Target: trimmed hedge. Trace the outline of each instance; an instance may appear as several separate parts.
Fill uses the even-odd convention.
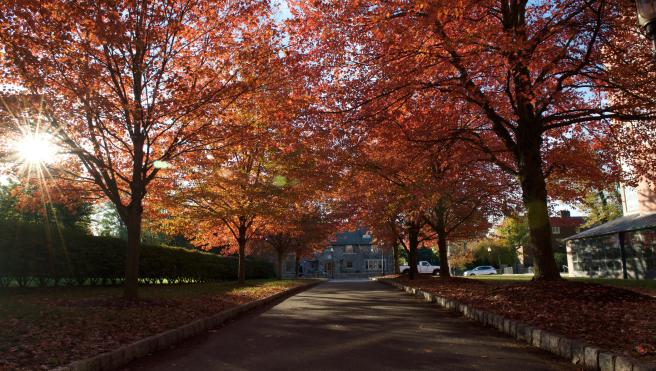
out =
[[[43,286],[56,285],[117,284],[123,281],[126,251],[126,241],[115,238],[90,236],[76,231],[62,230],[42,224],[9,222],[3,221],[0,224],[0,286],[8,286],[14,283],[20,286],[36,285]],[[237,280],[238,261],[236,257],[225,257],[187,249],[172,247],[141,245],[140,274],[142,283],[177,283]],[[275,276],[273,263],[251,259],[246,259],[247,279],[271,278]]]

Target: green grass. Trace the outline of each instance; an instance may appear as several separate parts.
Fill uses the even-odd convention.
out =
[[[566,279],[574,281],[588,282],[623,287],[643,289],[656,290],[656,280],[643,280],[627,279],[629,280],[617,279],[591,278],[584,278],[578,277],[574,278],[564,277]],[[482,276],[466,277],[468,278],[482,280],[510,283],[520,281],[527,281],[532,279],[533,275],[491,275],[487,276]]]

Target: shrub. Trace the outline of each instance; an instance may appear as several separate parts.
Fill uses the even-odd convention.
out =
[[[126,242],[117,238],[90,236],[78,231],[57,229],[43,224],[11,222],[3,222],[0,226],[0,286],[7,286],[15,282],[20,286],[24,286],[37,284],[41,286],[64,284],[76,285],[91,284],[117,284],[123,280],[126,251]],[[238,260],[234,257],[225,257],[188,249],[174,247],[143,245],[141,250],[140,267],[140,276],[143,283],[174,283],[236,280]],[[253,259],[247,259],[247,277],[253,279],[274,277],[274,266],[270,263]]]

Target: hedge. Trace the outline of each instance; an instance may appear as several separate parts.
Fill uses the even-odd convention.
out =
[[[116,238],[91,236],[78,231],[62,230],[42,224],[0,221],[0,286],[7,286],[15,284],[19,286],[37,285],[42,286],[56,285],[115,284],[122,282],[126,252],[126,241]],[[224,257],[198,251],[174,247],[142,245],[140,263],[140,275],[142,283],[175,283],[237,280],[238,261],[236,257]],[[275,276],[273,264],[263,261],[247,259],[246,274],[248,279],[270,278]]]

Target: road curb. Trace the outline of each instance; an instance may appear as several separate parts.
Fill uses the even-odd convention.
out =
[[[234,307],[209,317],[198,320],[168,331],[151,336],[121,347],[115,350],[82,360],[76,361],[64,366],[53,369],[55,371],[102,371],[120,368],[135,360],[160,350],[165,349],[176,343],[207,331],[220,325],[225,322],[234,318],[239,315],[269,304],[283,298],[290,297],[324,282],[324,280],[313,280],[307,283],[265,298]]]
[[[466,304],[426,292],[388,279],[372,278],[372,280],[394,287],[450,310],[462,313],[465,317],[496,329],[514,338],[568,360],[588,370],[615,371],[656,371],[656,364],[643,363],[629,357],[603,350],[591,345],[537,328],[515,320],[509,319],[497,314],[478,309]]]

